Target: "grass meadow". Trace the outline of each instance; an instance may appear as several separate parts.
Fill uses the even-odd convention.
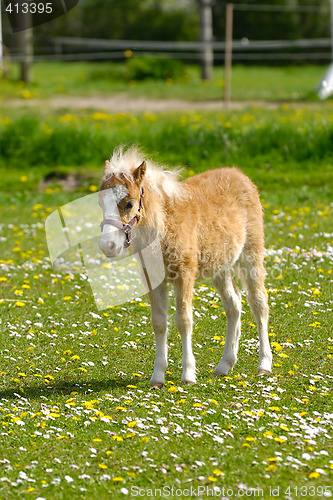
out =
[[[250,108],[245,111],[222,113],[109,114],[102,111],[35,111],[34,116],[18,109],[0,112],[0,164],[2,183],[0,195],[0,326],[1,330],[0,449],[0,498],[48,499],[152,497],[162,494],[172,497],[229,497],[325,498],[333,494],[333,405],[332,400],[333,310],[333,109],[330,103],[312,108],[292,109],[288,104],[274,110]],[[51,267],[45,240],[44,220],[53,210],[71,200],[97,190],[101,168],[113,147],[120,143],[137,143],[158,162],[184,166],[184,177],[221,165],[238,165],[259,185],[265,217],[267,286],[270,300],[270,334],[274,369],[270,376],[259,378],[255,375],[258,362],[258,338],[254,319],[243,295],[242,333],[238,363],[230,376],[216,379],[211,375],[222,354],[227,322],[218,296],[210,282],[198,282],[194,294],[194,348],[197,364],[198,384],[190,387],[181,385],[181,344],[173,323],[174,299],[170,289],[169,365],[166,384],[161,391],[150,391],[149,382],[155,356],[149,302],[145,295],[123,305],[97,311],[86,276],[73,269],[63,273]],[[53,172],[62,173],[76,172],[81,184],[76,191],[65,191],[57,180],[41,188],[40,179]]]
[[[37,62],[32,66],[31,82],[27,87],[19,78],[19,65],[12,62],[8,79],[0,80],[0,94],[5,101],[9,98],[15,98],[24,101],[31,99],[46,99],[56,96],[91,96],[120,94],[139,97],[183,99],[192,101],[222,99],[224,90],[224,74],[223,67],[215,66],[212,81],[201,82],[200,73],[198,66],[186,65],[183,78],[170,78],[166,81],[153,79],[135,80],[130,80],[126,77],[127,63],[100,63],[96,64],[89,62],[53,63]],[[307,99],[317,100],[313,92],[326,71],[326,66],[311,65],[276,67],[234,65],[232,72],[232,99],[241,101],[254,100],[272,101],[277,100],[295,101]]]

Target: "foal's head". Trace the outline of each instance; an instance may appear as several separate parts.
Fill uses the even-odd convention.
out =
[[[142,183],[146,170],[146,163],[144,161],[130,173],[113,173],[109,162],[105,162],[104,173],[99,194],[99,204],[103,211],[102,234],[99,241],[100,248],[105,255],[110,258],[120,256],[124,248],[128,247],[130,243],[130,228],[137,224],[140,218],[140,211],[142,200]]]

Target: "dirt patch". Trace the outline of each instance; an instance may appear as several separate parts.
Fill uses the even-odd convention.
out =
[[[67,173],[55,170],[52,170],[43,178],[39,181],[38,188],[39,190],[44,191],[46,188],[58,186],[62,188],[63,191],[73,191],[79,188],[85,184],[89,179],[89,174],[80,172]]]
[[[53,109],[101,109],[111,113],[124,112],[158,112],[190,110],[200,110],[223,111],[227,109],[223,99],[211,101],[199,101],[193,102],[174,99],[151,99],[144,97],[135,98],[122,94],[110,96],[80,96],[76,97],[66,96],[58,96],[48,99],[31,99],[23,101],[18,99],[9,100],[5,103],[10,106],[34,108],[46,107]],[[272,109],[280,107],[283,102],[251,101],[234,101],[229,104],[228,109],[234,110],[252,107],[258,107]],[[291,103],[290,107],[308,106],[312,104],[296,103]]]

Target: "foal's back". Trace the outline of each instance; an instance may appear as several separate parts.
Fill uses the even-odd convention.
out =
[[[221,265],[229,267],[235,263],[243,251],[250,251],[262,255],[264,246],[262,210],[257,189],[253,182],[237,168],[222,168],[208,171],[188,179],[184,183],[184,188],[189,194],[187,202],[182,204],[179,220],[178,231],[187,233],[191,241],[192,248],[197,250],[199,256],[198,267],[205,266],[206,271],[210,266],[214,270]]]
[[[201,203],[205,200],[209,203],[212,202],[218,206],[225,207],[231,204],[239,208],[250,208],[259,207],[261,212],[259,197],[257,189],[255,185],[242,171],[235,167],[226,167],[207,171],[203,173],[187,179],[184,183],[184,187],[190,190],[193,198],[195,197],[199,198]]]

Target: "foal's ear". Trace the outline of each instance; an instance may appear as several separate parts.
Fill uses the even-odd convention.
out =
[[[110,162],[107,160],[106,159],[104,166],[104,174],[106,174],[110,169]]]
[[[146,163],[147,162],[143,161],[140,166],[136,168],[133,172],[133,178],[135,182],[139,185],[140,185],[142,181],[146,171]]]

